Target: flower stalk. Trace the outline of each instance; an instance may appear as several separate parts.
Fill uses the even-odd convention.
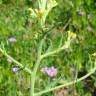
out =
[[[58,89],[72,85],[77,83],[85,79],[91,75],[96,71],[96,65],[89,73],[80,78],[76,79],[73,81],[71,81],[67,83],[63,84],[59,86],[53,87],[55,88],[50,88],[40,92],[34,94],[36,95],[33,96],[39,96],[46,93],[53,91],[57,89]],[[95,61],[95,66],[96,64],[96,59]]]
[[[0,52],[2,52],[2,54],[6,56],[8,58],[13,62],[17,64],[18,66],[19,67],[26,71],[27,73],[31,74],[32,72],[30,69],[24,66],[22,65],[24,64],[22,64],[9,55],[8,55],[6,51],[1,48],[0,47]]]

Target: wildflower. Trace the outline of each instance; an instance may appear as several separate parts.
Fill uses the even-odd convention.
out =
[[[91,55],[94,57],[96,57],[96,52]]]
[[[48,70],[50,69],[47,67],[43,68],[41,68],[41,72],[44,73]]]
[[[53,67],[52,67],[48,70],[46,70],[47,75],[51,77],[53,77],[57,75],[57,69]]]
[[[16,38],[12,37],[8,39],[9,42],[13,42],[13,43],[17,41]]]
[[[68,31],[68,33],[69,37],[73,39],[76,38],[76,34],[72,32]]]
[[[92,14],[88,14],[88,19],[91,20],[93,19],[94,15]]]
[[[12,70],[15,74],[16,73],[19,71],[19,67],[15,66],[12,68]]]
[[[32,12],[33,12],[33,9],[32,8],[28,8],[29,11]]]
[[[45,10],[41,9],[37,10],[39,9],[35,9],[35,13],[37,14],[38,18],[42,18],[43,14],[44,16]]]
[[[87,30],[90,32],[94,31],[93,30],[93,28],[89,25],[88,27],[87,25]]]
[[[32,8],[29,8],[28,11],[30,12],[30,16],[32,16],[34,18],[38,17],[37,16],[35,12]]]
[[[45,73],[50,77],[55,77],[57,74],[57,70],[58,72],[57,68],[56,68],[52,66],[52,67],[49,68],[47,67],[41,69],[41,72]]]
[[[83,16],[85,15],[85,12],[82,10],[78,10],[77,13],[78,15]]]

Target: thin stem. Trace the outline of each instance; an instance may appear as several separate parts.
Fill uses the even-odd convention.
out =
[[[56,87],[45,90],[38,93],[35,93],[35,96],[38,96],[48,92],[50,92],[57,89],[64,87],[69,86],[73,84],[75,84],[85,79],[91,75],[96,71],[96,67],[92,69],[89,73],[82,77],[78,79],[67,83],[59,86],[56,86]],[[95,63],[96,65],[96,60]]]
[[[33,75],[31,73],[30,76],[30,96],[33,96],[33,93],[32,84],[33,86],[32,81]]]
[[[32,88],[32,95],[30,96],[34,96],[34,92],[35,82],[37,70],[39,66],[41,59],[39,59],[41,58],[37,59],[37,61],[35,65],[36,65],[34,68],[33,73],[31,79],[32,77],[32,82],[31,80],[32,86],[31,85]]]
[[[0,50],[2,53],[4,55],[15,63],[21,68],[23,68],[23,71],[24,69],[27,73],[31,74],[33,72],[28,68],[23,66],[23,64],[22,64],[9,55],[4,51],[0,48]]]
[[[65,49],[67,49],[70,45],[70,40],[68,40],[63,46],[51,52],[46,53],[42,55],[41,56],[42,59],[46,57],[48,57],[60,52]]]
[[[70,23],[71,22],[71,18],[70,18],[65,25],[61,30],[61,32],[64,32],[67,27]]]
[[[32,75],[31,79],[32,77],[32,82],[31,80],[32,86],[31,85],[32,88],[32,95],[30,96],[34,96],[34,90],[35,84],[36,74],[41,60],[41,53],[43,44],[45,39],[42,39],[40,43],[40,45],[38,49],[37,61],[36,61],[35,65]]]

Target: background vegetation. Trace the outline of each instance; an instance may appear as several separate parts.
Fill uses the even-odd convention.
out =
[[[70,34],[68,36],[68,32],[72,32],[74,34],[71,36],[76,35],[76,38],[71,40],[71,45],[66,48],[58,53],[59,54],[54,54],[42,60],[37,71],[35,79],[35,92],[39,92],[43,90],[53,88],[53,87],[61,85],[71,81],[76,80],[81,77],[93,70],[94,74],[93,74],[89,76],[85,79],[75,84],[75,83],[69,86],[65,86],[64,88],[60,88],[44,94],[40,94],[43,96],[96,96],[96,71],[95,73],[93,69],[96,67],[95,63],[96,51],[96,0],[56,0],[56,5],[53,6],[46,16],[45,21],[45,23],[42,19],[43,13],[45,17],[45,14],[42,9],[42,13],[41,10],[37,10],[38,8],[38,0],[0,0],[0,44],[1,42],[0,48],[1,48],[7,52],[2,51],[1,53],[0,51],[0,96],[30,96],[31,85],[30,81],[30,76],[26,71],[25,73],[26,68],[28,68],[33,71],[37,59],[40,43],[42,46],[42,54],[52,51],[52,52],[57,49],[62,47],[65,43]],[[58,70],[56,74],[52,77],[51,77],[47,74],[42,72],[41,69],[46,67],[51,68],[52,66]],[[19,63],[19,65],[14,62],[14,60],[9,58],[8,54],[23,65],[23,68]],[[34,16],[33,11],[29,8],[33,8],[34,12],[37,12]],[[42,42],[42,39],[44,39],[43,45],[39,42]]]

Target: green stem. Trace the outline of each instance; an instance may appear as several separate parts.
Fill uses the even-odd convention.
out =
[[[31,80],[32,86],[31,85],[32,91],[32,95],[30,96],[34,96],[34,89],[35,85],[36,75],[39,65],[41,60],[41,56],[42,46],[44,42],[44,39],[42,39],[39,46],[38,50],[37,61],[36,61],[34,69],[32,75],[32,82]]]
[[[4,51],[0,48],[0,50],[2,53],[4,55],[15,63],[21,68],[25,68],[22,70],[24,70],[28,73],[31,74],[33,72],[28,68],[23,66],[23,64],[22,64],[9,55]]]
[[[35,84],[36,76],[37,71],[41,60],[45,57],[47,57],[51,55],[55,54],[69,47],[70,43],[70,40],[67,41],[64,46],[61,47],[54,51],[47,53],[46,53],[43,55],[41,55],[42,47],[44,40],[45,39],[43,39],[40,44],[38,52],[38,57],[33,71],[32,75],[31,79],[32,77],[31,85],[32,83],[31,88],[31,92],[32,90],[31,96],[35,96],[34,91]]]
[[[32,92],[31,96],[36,96],[34,94],[34,90],[36,77],[37,70],[39,66],[41,59],[42,58],[38,58],[34,68],[33,73],[31,79],[32,79],[31,84],[32,82],[31,88],[32,86],[31,90]]]
[[[68,48],[69,48],[70,44],[70,40],[69,40],[65,42],[65,44],[61,47],[51,52],[46,53],[43,55],[41,55],[42,60],[43,58],[51,56],[64,50]]]
[[[34,96],[33,93],[33,92],[32,85],[33,87],[32,81],[33,75],[31,73],[30,78],[30,96]]]
[[[56,87],[45,90],[38,93],[35,93],[35,96],[38,96],[48,92],[50,92],[63,87],[69,86],[73,84],[75,84],[85,79],[91,75],[96,71],[96,67],[92,69],[89,73],[82,77],[78,79],[67,83],[59,86],[56,86]],[[96,60],[95,63],[96,65]]]

